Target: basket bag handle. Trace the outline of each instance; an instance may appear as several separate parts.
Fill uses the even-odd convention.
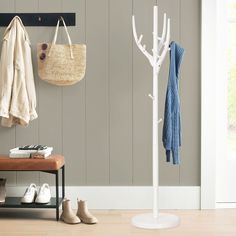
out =
[[[63,17],[60,17],[60,19],[58,19],[54,36],[51,46],[49,50],[48,56],[52,55],[51,54],[51,50],[52,48],[56,43],[58,32],[60,20],[61,22],[62,20],[65,30],[68,40],[70,49],[70,54],[72,59],[74,58],[72,49],[72,45],[71,41],[66,25],[64,20]]]

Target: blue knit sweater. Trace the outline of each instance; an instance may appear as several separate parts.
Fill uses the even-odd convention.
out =
[[[171,154],[173,159],[173,164],[180,164],[179,148],[181,145],[181,133],[180,110],[179,87],[179,74],[180,66],[184,52],[184,49],[182,48],[174,42],[171,42],[170,47],[170,59],[169,76],[166,94],[165,109],[164,115],[163,134],[162,139],[163,143],[166,153],[167,162],[170,162]]]

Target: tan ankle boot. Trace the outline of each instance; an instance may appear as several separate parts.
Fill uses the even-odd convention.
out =
[[[76,215],[71,208],[70,201],[71,200],[65,199],[64,199],[62,203],[62,209],[63,211],[60,218],[61,218],[61,220],[68,224],[77,224],[81,222],[79,218]]]
[[[78,200],[78,208],[77,215],[83,223],[90,224],[94,224],[98,223],[98,222],[97,218],[92,215],[88,210],[87,206],[87,202],[85,201],[80,200],[79,202]]]

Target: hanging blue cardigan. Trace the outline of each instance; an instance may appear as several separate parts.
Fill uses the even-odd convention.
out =
[[[166,94],[165,108],[164,117],[163,134],[162,139],[164,147],[166,150],[166,154],[167,162],[170,162],[171,154],[173,159],[173,164],[180,164],[179,149],[181,145],[181,134],[180,111],[179,87],[179,74],[180,66],[184,52],[184,49],[182,48],[174,42],[171,42],[170,47],[170,59],[169,76]]]

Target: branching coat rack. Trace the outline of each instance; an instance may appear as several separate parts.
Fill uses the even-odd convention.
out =
[[[148,95],[152,100],[153,111],[152,118],[152,155],[153,177],[153,213],[150,213],[138,215],[132,218],[132,224],[137,227],[149,229],[159,229],[176,227],[180,222],[180,218],[174,215],[159,213],[158,200],[159,184],[158,161],[158,125],[162,120],[158,120],[158,75],[166,54],[169,49],[170,37],[170,18],[166,19],[166,12],[164,15],[163,24],[163,28],[161,37],[158,36],[158,7],[154,5],[153,10],[153,43],[152,56],[146,49],[146,45],[142,45],[141,42],[143,37],[142,33],[139,38],[137,35],[134,14],[132,17],[132,21],[133,35],[136,43],[141,52],[146,56],[151,65],[153,69],[153,93]]]

